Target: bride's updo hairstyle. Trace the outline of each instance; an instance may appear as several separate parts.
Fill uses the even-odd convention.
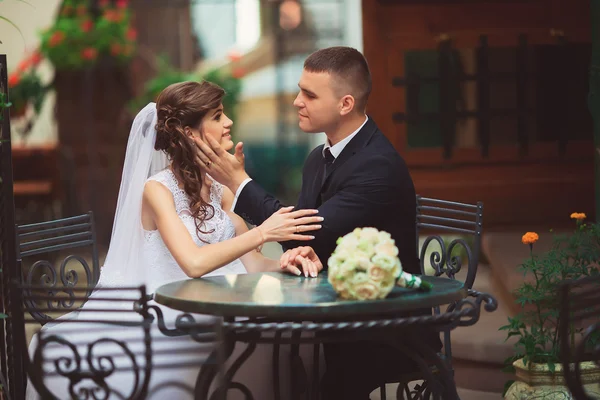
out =
[[[201,227],[204,221],[210,219],[214,214],[214,208],[202,199],[201,192],[203,183],[201,177],[201,167],[195,157],[197,150],[196,145],[185,132],[185,127],[196,128],[202,131],[201,122],[208,112],[215,109],[221,105],[225,92],[221,87],[206,81],[200,82],[187,81],[173,84],[165,88],[160,94],[156,102],[157,112],[156,136],[155,149],[165,151],[172,164],[173,173],[190,199],[190,211],[195,220],[196,228],[199,238],[201,233],[211,233],[202,231]]]

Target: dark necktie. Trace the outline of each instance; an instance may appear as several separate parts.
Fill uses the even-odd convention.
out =
[[[329,170],[331,166],[335,160],[335,158],[331,153],[330,149],[326,148],[323,152],[323,156],[324,168],[323,172],[322,183],[324,183],[326,177]]]

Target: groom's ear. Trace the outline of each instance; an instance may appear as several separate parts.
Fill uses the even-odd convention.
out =
[[[355,100],[353,96],[351,95],[346,95],[341,99],[340,104],[340,115],[344,116],[350,113],[354,110],[355,104]]]

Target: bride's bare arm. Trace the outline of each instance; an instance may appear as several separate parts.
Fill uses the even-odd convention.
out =
[[[282,268],[279,260],[275,260],[264,256],[260,251],[253,249],[240,257],[243,264],[248,272],[257,272],[288,271],[297,275],[301,275],[302,271],[291,263],[286,267]],[[232,211],[230,211],[234,196],[232,192],[225,186],[222,201],[222,207],[229,215],[235,227],[237,237],[240,237],[249,232],[248,226],[244,220]],[[317,267],[310,259],[306,258],[302,266],[306,277],[313,270],[317,273]]]
[[[150,214],[166,246],[178,264],[189,277],[199,277],[229,263],[268,241],[293,240],[309,240],[313,237],[295,233],[298,225],[306,225],[301,227],[301,232],[306,232],[317,229],[318,225],[305,226],[319,221],[319,217],[311,216],[315,214],[317,210],[306,210],[302,213],[294,212],[289,208],[281,213],[276,214],[260,226],[228,240],[218,243],[197,246],[183,223],[177,215],[173,198],[171,192],[159,182],[150,181],[145,184],[143,199],[143,209]]]

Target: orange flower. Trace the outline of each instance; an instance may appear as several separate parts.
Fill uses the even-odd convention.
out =
[[[586,214],[584,213],[572,213],[570,216],[571,219],[575,219],[579,221],[584,220],[586,218]]]
[[[246,72],[243,68],[238,67],[233,69],[231,74],[233,78],[239,79],[245,76]]]
[[[20,81],[20,75],[16,74],[18,73],[14,73],[10,75],[8,79],[8,84],[11,88],[17,85]]]
[[[82,58],[86,60],[92,60],[96,58],[97,56],[97,51],[95,48],[89,47],[84,49],[83,49],[81,53]]]
[[[65,33],[61,31],[57,31],[53,33],[49,40],[49,43],[50,47],[53,47],[59,44],[63,41],[65,37]]]
[[[526,232],[522,237],[522,243],[531,245],[538,241],[539,237],[539,236],[537,233],[533,232]]]
[[[122,12],[119,10],[109,10],[111,9],[105,11],[104,17],[110,22],[116,23],[121,22],[124,16]]]
[[[110,51],[113,56],[116,56],[122,53],[121,45],[118,43],[112,43],[111,46]]]

